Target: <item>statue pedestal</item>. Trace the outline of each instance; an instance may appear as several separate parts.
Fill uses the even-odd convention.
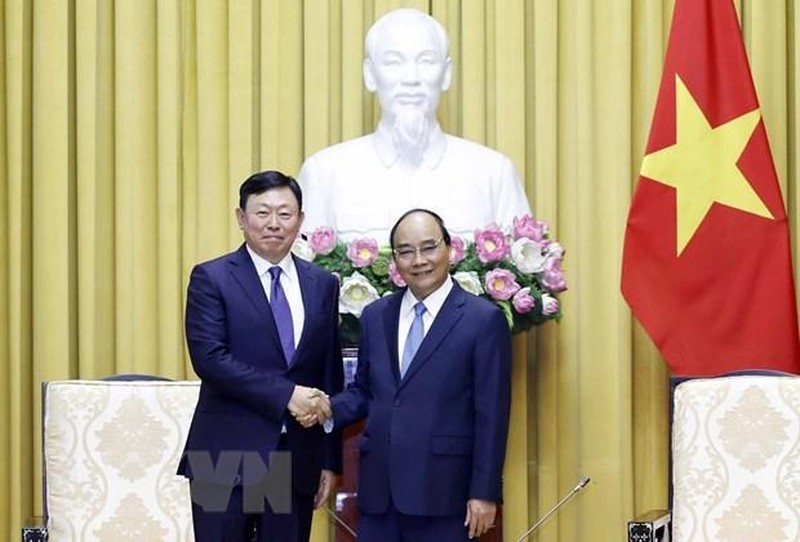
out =
[[[357,496],[359,456],[359,440],[364,427],[363,421],[345,428],[342,433],[343,439],[343,473],[335,495],[335,511],[339,518],[357,533],[358,517]],[[345,386],[352,382],[357,364],[357,348],[342,348],[342,355],[344,366]],[[499,506],[496,527],[480,538],[480,542],[502,542],[502,510]],[[334,527],[335,537],[334,542],[354,542],[355,538],[347,529],[337,522]]]

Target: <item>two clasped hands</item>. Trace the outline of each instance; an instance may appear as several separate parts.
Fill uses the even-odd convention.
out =
[[[321,390],[300,385],[296,385],[288,405],[288,409],[291,414],[300,425],[306,428],[310,427],[317,423],[323,424],[332,417],[330,398],[326,393]]]

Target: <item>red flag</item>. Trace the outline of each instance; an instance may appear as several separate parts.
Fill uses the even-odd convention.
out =
[[[750,368],[765,368],[800,373],[800,353],[788,227],[783,202],[735,10],[732,0],[676,0],[668,47],[648,144],[628,217],[623,256],[622,291],[630,307],[663,354],[675,375],[709,375]]]

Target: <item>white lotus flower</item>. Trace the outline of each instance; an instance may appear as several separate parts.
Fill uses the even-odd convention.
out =
[[[539,244],[532,240],[527,238],[520,238],[511,246],[511,259],[515,266],[523,273],[537,273],[542,271],[547,258],[543,253],[542,248]]]
[[[477,273],[473,271],[460,271],[453,274],[452,278],[465,290],[477,296],[483,294],[484,292],[480,279]]]
[[[379,298],[378,292],[370,283],[367,278],[355,271],[351,276],[345,278],[342,283],[340,290],[339,307],[339,312],[352,314],[357,317],[360,317],[361,313],[366,306]]]

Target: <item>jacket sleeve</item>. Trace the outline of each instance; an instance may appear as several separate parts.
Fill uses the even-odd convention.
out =
[[[510,410],[511,385],[510,381],[511,341],[510,331],[504,315],[499,309],[491,311],[489,319],[481,326],[482,331],[474,352],[474,408],[475,414],[473,466],[469,492],[469,497],[500,502],[502,498],[501,477],[505,456]]]
[[[338,304],[339,289],[337,280],[331,276],[332,286],[330,296],[332,301],[329,317],[330,323],[326,358],[325,363],[325,391],[331,398],[342,391],[344,378],[340,343],[338,333],[338,323],[339,319]],[[323,461],[323,468],[341,475],[342,469],[342,438],[340,429],[335,426],[332,432],[324,434],[323,441],[324,450]]]

